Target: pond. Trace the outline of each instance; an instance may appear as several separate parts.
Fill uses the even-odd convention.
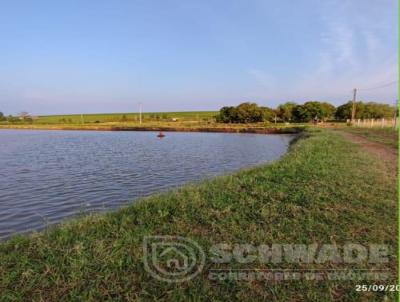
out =
[[[42,229],[47,226],[82,213],[112,209],[133,201],[139,197],[144,196],[186,183],[200,180],[206,177],[219,175],[245,167],[276,160],[286,152],[293,135],[230,134],[224,133],[189,133],[169,132],[160,140],[155,132],[62,131],[8,130],[0,130],[0,238],[4,239],[15,233],[23,233]]]

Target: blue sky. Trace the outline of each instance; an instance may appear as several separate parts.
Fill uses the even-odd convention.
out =
[[[15,114],[22,110],[37,114],[108,112],[137,112],[139,102],[143,103],[144,111],[170,111],[215,110],[225,105],[235,105],[245,101],[253,101],[271,108],[284,101],[326,100],[338,105],[350,99],[352,87],[372,88],[397,80],[397,0],[391,0],[228,0],[113,0],[92,0],[44,1],[0,0],[0,110],[7,114]],[[397,97],[397,84],[382,88],[359,91],[359,99],[393,104]]]

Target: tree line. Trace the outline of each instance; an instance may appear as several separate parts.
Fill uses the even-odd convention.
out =
[[[278,106],[277,108],[272,108],[260,106],[255,103],[247,102],[241,104],[237,106],[228,106],[222,107],[216,117],[216,121],[222,123],[247,123],[270,122],[309,122],[314,120],[321,121],[333,120],[344,121],[351,118],[352,108],[352,102],[350,101],[340,106],[336,107],[329,103],[316,101],[309,101],[302,104],[297,104],[293,102],[287,102]],[[372,102],[361,102],[356,102],[355,119],[382,119],[380,118],[390,119],[397,115],[397,109],[393,106]],[[17,116],[6,116],[0,111],[0,122],[33,122],[33,117],[28,112],[22,112]],[[122,116],[122,120],[126,120],[126,116]],[[65,120],[60,122],[66,122]]]
[[[280,105],[276,108],[263,107],[251,102],[243,103],[237,106],[226,106],[221,108],[216,118],[217,122],[226,123],[246,123],[269,122],[309,122],[314,120],[319,121],[336,120],[341,121],[346,120],[351,118],[352,108],[352,102],[350,101],[340,106],[336,107],[329,103],[316,101],[309,101],[302,104],[297,104],[293,102],[287,102]],[[397,113],[396,108],[387,104],[383,104],[372,102],[360,102],[355,103],[356,110],[355,119],[368,119],[393,118]]]
[[[18,116],[14,116],[10,115],[6,116],[3,112],[0,112],[0,122],[7,122],[12,123],[24,121],[22,122],[32,122],[32,117],[29,113],[25,112],[21,112]]]

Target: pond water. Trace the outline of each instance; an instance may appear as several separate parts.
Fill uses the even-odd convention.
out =
[[[140,197],[172,187],[211,176],[219,175],[242,168],[278,159],[286,152],[293,135],[228,134],[224,133],[167,133],[163,139],[157,138],[155,132],[46,131],[24,130],[0,130],[0,238],[4,239],[15,233],[22,233],[42,229],[48,225],[57,223],[68,217],[86,212],[101,211],[121,206]]]

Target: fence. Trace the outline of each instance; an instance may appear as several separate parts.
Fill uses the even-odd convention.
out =
[[[383,119],[355,119],[352,123],[350,119],[347,120],[347,124],[351,124],[351,125],[356,127],[373,128],[373,127],[378,128],[387,128],[389,127],[398,129],[399,125],[399,118],[393,119],[387,119],[381,118]]]

